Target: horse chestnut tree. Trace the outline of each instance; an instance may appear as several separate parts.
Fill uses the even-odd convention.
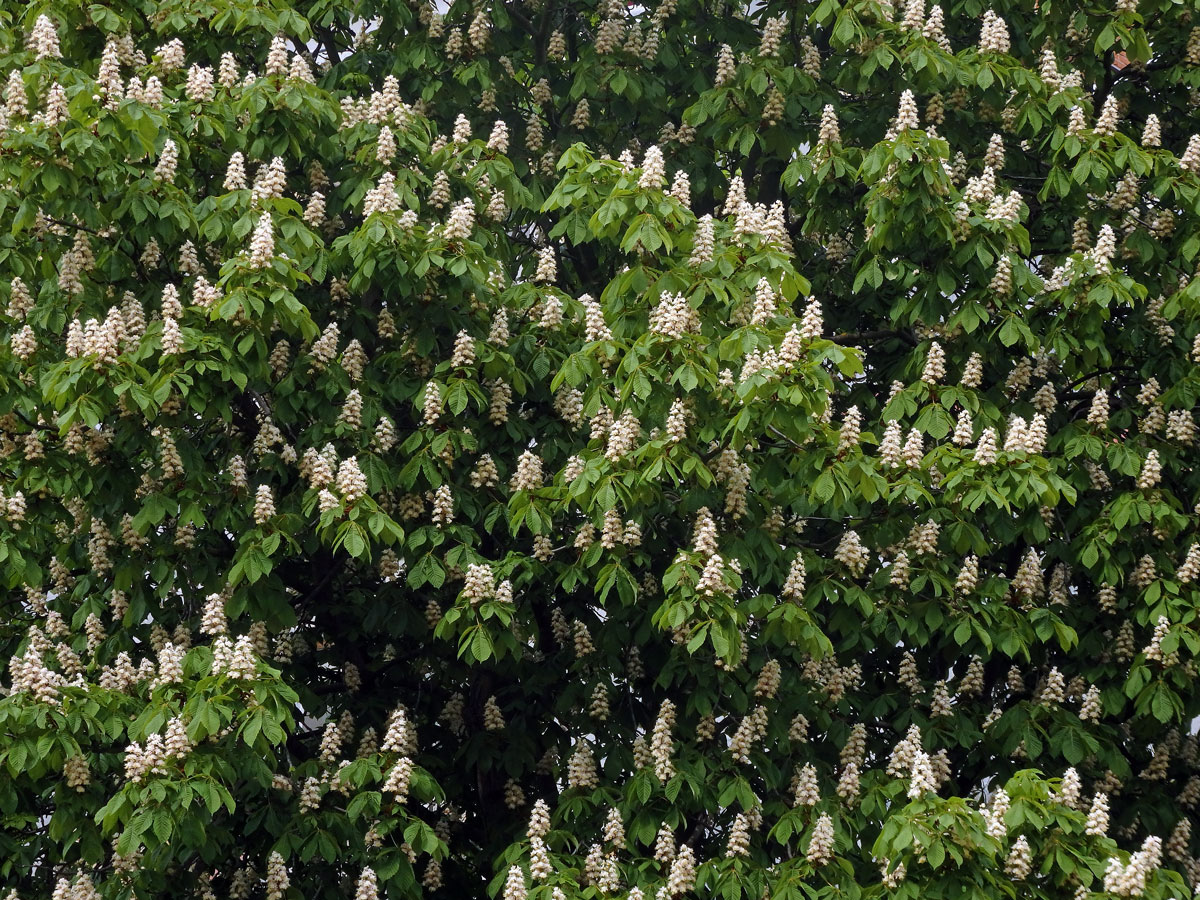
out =
[[[1200,16],[1194,3],[871,0],[437,0],[37,0],[0,5],[0,647],[0,895],[13,900],[492,897],[507,900],[927,900],[1190,896],[1200,880],[1200,752],[1194,723],[1200,712],[1200,471],[1194,411],[1200,388]]]

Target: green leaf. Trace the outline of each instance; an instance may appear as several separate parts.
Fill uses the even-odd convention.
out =
[[[343,541],[343,545],[349,554],[357,559],[366,556],[368,546],[360,528],[351,524],[351,527],[347,530]]]

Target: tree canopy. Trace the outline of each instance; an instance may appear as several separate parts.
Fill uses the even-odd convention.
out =
[[[1200,882],[1198,691],[1200,279],[1200,10],[1178,0],[976,0],[662,1],[644,6],[611,0],[101,0],[94,2],[0,3],[0,651],[8,664],[0,704],[0,895],[13,900],[492,897],[507,900],[793,900],[1189,897]]]

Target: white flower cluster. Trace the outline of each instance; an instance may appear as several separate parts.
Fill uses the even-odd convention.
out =
[[[163,734],[156,733],[147,736],[144,745],[134,742],[125,749],[124,770],[125,778],[138,784],[150,775],[166,775],[168,762],[181,763],[191,752],[193,745],[187,734],[187,723],[181,718],[177,716],[170,719]]]
[[[367,191],[364,197],[363,206],[363,217],[368,217],[376,213],[387,213],[399,211],[401,207],[401,202],[395,187],[395,175],[389,172],[382,175],[376,185]]]
[[[257,675],[257,656],[253,640],[250,635],[241,635],[233,643],[226,635],[218,635],[212,646],[212,674],[223,674],[232,679],[253,680]]]
[[[1132,854],[1128,863],[1123,865],[1117,857],[1110,857],[1104,879],[1104,891],[1124,897],[1141,896],[1145,893],[1148,877],[1161,865],[1163,846],[1162,838],[1152,835],[1146,838],[1140,850]]]
[[[270,213],[262,213],[253,231],[249,253],[249,267],[256,269],[264,268],[270,265],[275,255],[274,229]]]
[[[33,28],[27,38],[27,46],[32,49],[37,60],[48,59],[58,59],[62,57],[56,26],[48,16],[41,14],[36,20]]]
[[[677,339],[688,333],[698,334],[700,330],[700,318],[698,313],[682,294],[664,293],[650,313],[649,326],[650,332]]]
[[[1008,54],[1011,49],[1011,41],[1006,23],[993,10],[989,10],[984,13],[979,46],[980,51],[1002,54]]]

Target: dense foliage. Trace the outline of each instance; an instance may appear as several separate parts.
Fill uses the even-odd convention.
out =
[[[1198,691],[1200,295],[1200,14],[1191,0],[956,0],[780,2],[529,0],[427,6],[392,0],[104,0],[0,4],[0,653],[9,664],[0,705],[0,892],[13,899],[284,897],[759,898],[1188,897],[1200,881]]]

